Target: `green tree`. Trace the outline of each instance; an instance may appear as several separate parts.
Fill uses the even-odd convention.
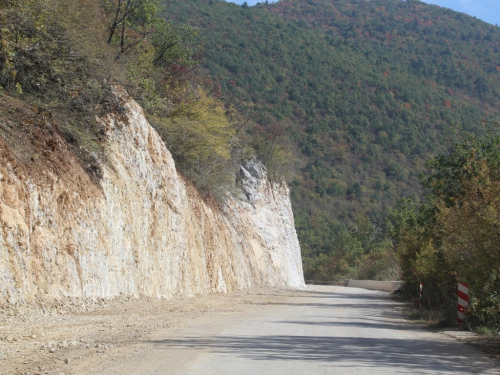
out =
[[[219,188],[229,182],[234,174],[231,162],[232,150],[235,143],[235,129],[228,117],[226,108],[220,100],[210,96],[203,89],[198,89],[187,102],[178,104],[166,117],[152,117],[152,122],[162,137],[167,147],[172,154],[179,168],[190,178],[194,181],[201,190],[214,193]]]
[[[41,44],[46,35],[45,29],[47,17],[51,9],[49,3],[35,0],[22,1],[20,0],[1,0],[0,5],[0,87],[14,87],[19,94],[23,91],[24,70],[25,68],[21,62],[29,56],[32,56],[41,49]]]
[[[485,140],[478,140],[470,136],[456,143],[449,153],[440,155],[427,162],[428,174],[422,178],[428,191],[425,203],[416,207],[410,200],[405,202],[391,212],[388,218],[388,231],[393,238],[401,261],[402,275],[408,290],[415,289],[419,282],[423,282],[426,288],[425,299],[426,305],[441,312],[441,317],[449,322],[454,322],[456,315],[456,286],[458,281],[468,282],[472,298],[469,313],[469,323],[474,326],[483,325],[496,328],[500,323],[500,297],[497,292],[500,287],[500,252],[497,239],[500,227],[500,138],[496,137]]]
[[[142,40],[151,32],[153,24],[160,9],[159,0],[102,0],[104,8],[108,17],[109,31],[108,43],[111,44],[114,39],[118,39],[118,43],[120,47],[120,52],[123,53],[128,49],[138,44]],[[127,30],[130,29],[129,36],[132,41],[127,41]]]
[[[176,25],[159,18],[154,21],[154,30],[150,35],[147,43],[143,43],[141,48],[136,52],[136,56],[128,64],[128,71],[136,92],[136,96],[141,104],[146,110],[148,114],[153,114],[157,116],[166,116],[174,106],[188,99],[193,90],[188,82],[190,72],[199,65],[200,60],[201,42],[196,29],[186,25]]]
[[[441,247],[444,257],[456,273],[458,280],[469,283],[472,299],[469,314],[469,322],[474,326],[482,325],[496,328],[500,327],[500,271],[500,247],[498,243],[498,238],[500,231],[500,165],[487,160],[473,151],[471,157],[464,167],[464,175],[472,177],[462,181],[460,196],[454,198],[452,204],[441,199],[437,205],[437,219],[440,224],[442,242]],[[498,139],[486,143],[488,147],[494,145],[496,152],[500,151]]]

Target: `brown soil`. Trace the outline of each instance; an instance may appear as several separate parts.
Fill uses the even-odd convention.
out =
[[[70,144],[62,134],[52,113],[41,107],[31,106],[22,101],[0,94],[0,148],[0,162],[5,165],[8,163],[12,165],[16,173],[20,176],[30,176],[30,180],[36,180],[39,185],[46,181],[48,175],[54,175],[60,177],[69,182],[78,185],[84,184],[89,188],[97,188],[101,172],[95,156],[82,147]]]

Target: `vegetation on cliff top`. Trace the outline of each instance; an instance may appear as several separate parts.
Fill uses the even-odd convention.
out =
[[[69,142],[81,149],[104,156],[101,132],[95,121],[95,116],[120,109],[111,92],[112,85],[122,85],[143,107],[152,124],[159,132],[170,149],[181,171],[193,180],[202,192],[218,192],[220,186],[234,181],[234,168],[246,145],[236,136],[237,115],[218,98],[209,94],[190,72],[198,65],[200,59],[201,41],[196,28],[186,25],[176,25],[158,16],[161,6],[158,0],[97,0],[79,1],[1,0],[0,5],[0,90],[2,94],[17,97],[52,114]]]

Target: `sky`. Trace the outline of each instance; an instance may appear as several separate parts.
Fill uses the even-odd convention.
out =
[[[471,15],[491,24],[500,25],[500,0],[424,0],[424,2],[437,5],[448,8]]]
[[[448,8],[474,16],[484,21],[494,25],[500,25],[500,0],[421,0],[426,3]],[[254,5],[258,2],[265,2],[265,0],[247,0],[247,5]],[[245,0],[227,0],[241,5]],[[276,0],[269,0],[269,2],[276,2]]]

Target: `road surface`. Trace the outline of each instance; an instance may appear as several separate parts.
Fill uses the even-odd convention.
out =
[[[476,351],[470,346],[438,333],[433,333],[405,321],[400,314],[401,306],[390,299],[388,293],[353,288],[317,286],[312,290],[298,294],[286,302],[265,302],[266,308],[254,313],[251,306],[243,314],[229,318],[214,318],[209,322],[198,323],[174,332],[156,332],[147,339],[137,343],[136,354],[100,370],[95,373],[163,374],[202,375],[249,375],[262,374],[283,375],[306,374],[340,374],[344,375],[381,374],[500,374],[499,364]]]

